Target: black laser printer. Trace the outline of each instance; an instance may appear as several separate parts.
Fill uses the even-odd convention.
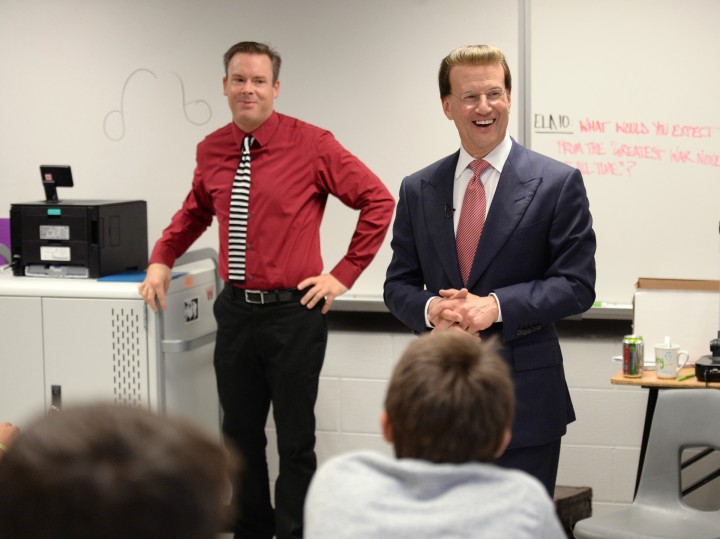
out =
[[[146,202],[141,200],[58,200],[56,187],[73,187],[73,182],[70,167],[42,165],[40,169],[46,196],[46,201],[11,204],[10,216],[12,267],[14,276],[58,277],[71,278],[95,278],[145,268],[148,258],[147,235],[147,211]]]

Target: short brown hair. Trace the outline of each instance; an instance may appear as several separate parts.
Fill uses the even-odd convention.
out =
[[[250,41],[243,41],[231,46],[226,52],[223,57],[224,62],[225,74],[227,77],[229,63],[234,56],[239,53],[262,55],[268,56],[271,60],[273,73],[273,85],[279,78],[281,63],[281,57],[273,48],[266,44]]]
[[[438,74],[440,97],[443,98],[451,94],[450,75],[451,68],[460,65],[483,65],[500,63],[503,67],[505,76],[504,79],[505,89],[508,93],[511,92],[512,80],[511,73],[503,52],[498,48],[488,45],[468,45],[456,49],[452,51],[442,60]]]
[[[221,442],[183,420],[154,414],[144,409],[101,404],[66,407],[60,413],[43,417],[24,429],[10,448],[0,467],[0,537],[47,539],[70,537],[74,539],[118,539],[130,537],[137,539],[214,539],[228,524],[226,505],[230,487],[229,477],[238,470],[233,452],[223,448]]]
[[[455,332],[424,335],[409,345],[394,370],[390,382],[385,405],[397,458],[415,458],[439,463],[492,462],[504,439],[505,432],[511,425],[514,409],[514,390],[507,365],[499,355],[495,341],[482,344],[476,337]]]

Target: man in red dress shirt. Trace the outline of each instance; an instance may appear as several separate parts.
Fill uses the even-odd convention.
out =
[[[374,257],[388,229],[395,201],[378,177],[336,141],[330,132],[276,112],[273,104],[279,93],[280,56],[265,44],[241,41],[226,52],[223,84],[234,121],[207,136],[197,147],[197,162],[191,191],[153,249],[145,280],[138,289],[153,310],[158,302],[163,310],[173,264],[217,217],[219,228],[219,272],[227,284],[213,306],[218,325],[214,360],[220,400],[224,412],[223,429],[226,436],[239,448],[246,461],[239,494],[234,501],[240,514],[234,537],[285,538],[302,537],[303,505],[308,484],[316,468],[314,407],[327,339],[325,315],[336,297],[347,291]],[[361,213],[346,255],[328,273],[322,273],[319,231],[324,209],[329,194]],[[238,279],[228,269],[229,235],[232,231],[230,203],[232,190],[246,135],[252,135],[250,150],[250,184],[245,243],[244,278]],[[271,506],[264,430],[271,402],[277,434],[280,469],[275,488],[275,512]]]

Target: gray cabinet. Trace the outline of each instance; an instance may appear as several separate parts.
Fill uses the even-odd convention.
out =
[[[50,279],[0,275],[0,419],[22,425],[35,415],[45,413],[54,405],[60,408],[74,403],[102,400],[122,405],[142,406],[156,411],[184,416],[220,435],[220,413],[212,357],[216,327],[211,308],[219,290],[216,270],[212,260],[205,259],[177,267],[168,294],[168,309],[162,314],[153,313],[138,294],[136,281],[80,279]]]

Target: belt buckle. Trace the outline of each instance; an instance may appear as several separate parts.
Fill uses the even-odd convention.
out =
[[[250,290],[244,289],[245,302],[253,304],[265,304],[265,294],[260,290]]]

